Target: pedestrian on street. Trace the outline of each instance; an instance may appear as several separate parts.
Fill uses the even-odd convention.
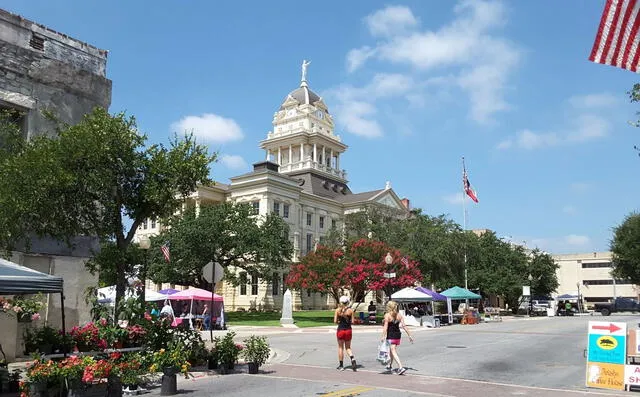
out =
[[[411,343],[413,343],[413,339],[408,330],[404,322],[404,318],[398,311],[398,304],[394,301],[389,301],[386,306],[386,312],[384,318],[383,331],[381,341],[387,340],[390,346],[390,356],[391,360],[386,368],[388,372],[392,372],[393,361],[396,361],[398,366],[396,374],[401,375],[406,372],[406,368],[402,364],[398,352],[398,347],[401,341],[401,332],[400,328],[402,327],[409,337]]]
[[[354,311],[349,307],[350,299],[348,296],[342,296],[339,300],[339,307],[335,310],[334,317],[334,323],[338,324],[337,331],[338,355],[339,365],[336,369],[340,371],[344,371],[343,361],[345,349],[351,360],[351,366],[353,371],[356,371],[356,361],[353,353],[351,349],[352,331],[352,325],[354,317]]]

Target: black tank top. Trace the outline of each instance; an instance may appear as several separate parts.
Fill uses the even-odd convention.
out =
[[[351,329],[351,316],[346,317],[342,315],[338,315],[338,330],[342,330]]]
[[[397,318],[396,320],[392,320],[388,322],[387,329],[387,338],[388,340],[393,339],[401,339],[400,324],[400,322]]]

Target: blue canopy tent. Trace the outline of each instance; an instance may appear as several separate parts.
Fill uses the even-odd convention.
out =
[[[456,286],[454,286],[442,292],[441,294],[453,300],[479,299],[481,299],[481,296],[470,291],[466,289]]]

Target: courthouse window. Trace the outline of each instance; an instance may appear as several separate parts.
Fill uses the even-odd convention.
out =
[[[258,293],[258,275],[256,274],[252,274],[251,279],[251,295],[257,295]]]
[[[241,272],[239,277],[240,295],[247,295],[247,273],[245,272]]]
[[[278,202],[274,202],[273,205],[273,212],[278,215],[280,215],[280,203]]]
[[[251,204],[253,212],[253,214],[259,214],[260,204],[260,202],[258,201],[253,201]]]
[[[289,216],[289,204],[284,204],[283,207],[283,218],[288,218]]]

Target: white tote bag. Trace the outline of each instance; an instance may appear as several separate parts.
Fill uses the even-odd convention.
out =
[[[390,348],[389,342],[386,340],[379,343],[378,348],[377,361],[384,365],[388,364],[390,361],[390,356],[389,352]]]

